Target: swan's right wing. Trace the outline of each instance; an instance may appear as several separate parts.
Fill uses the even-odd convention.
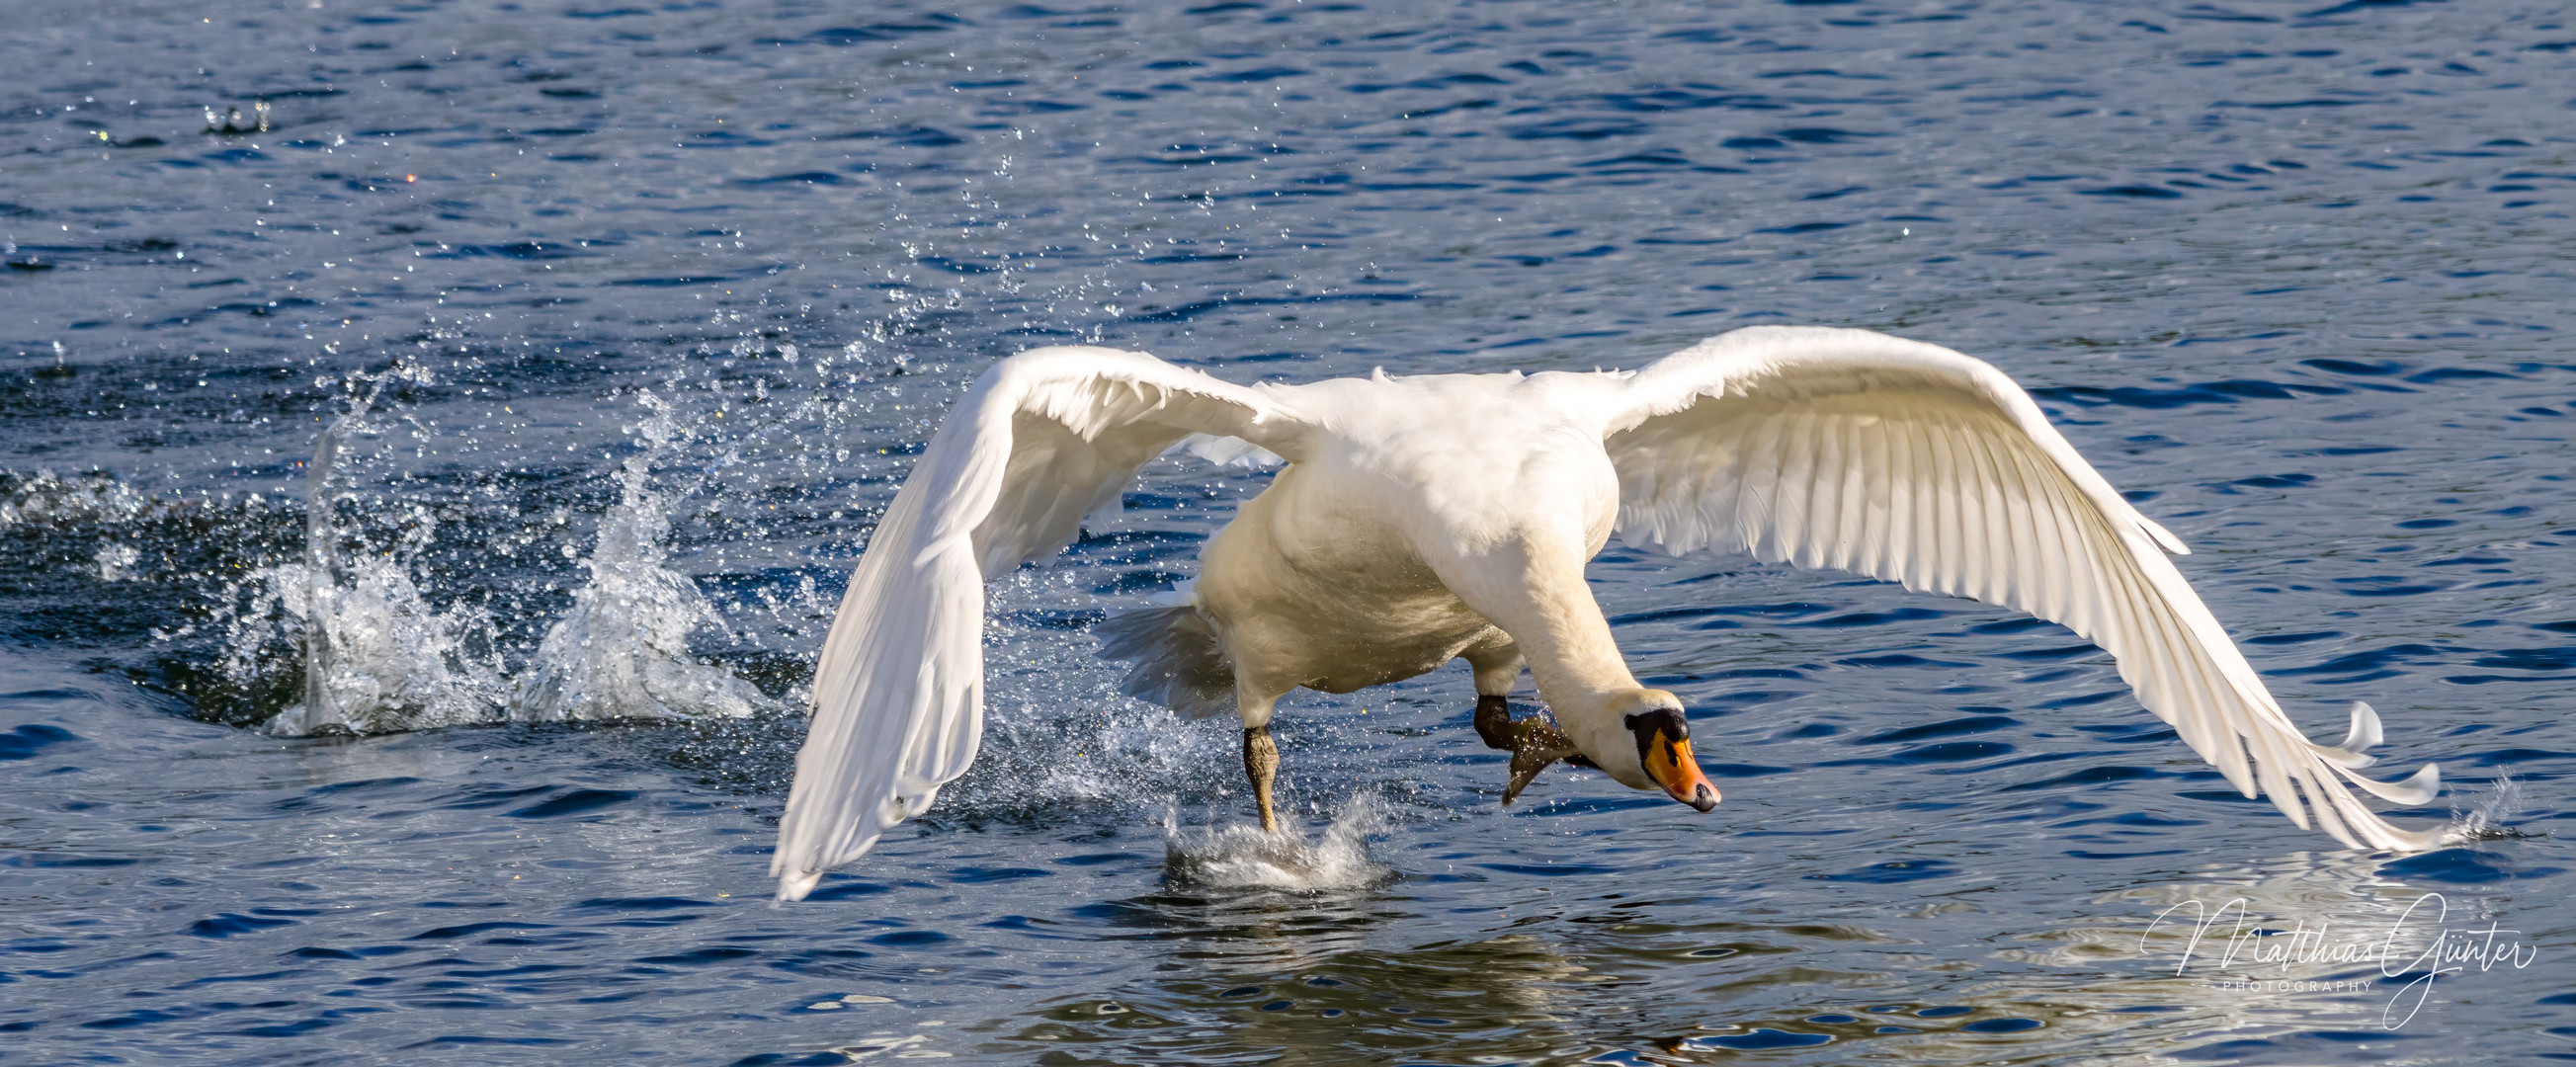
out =
[[[2346,783],[2400,803],[2425,804],[2439,786],[2433,765],[2399,784],[2359,776],[2380,729],[2366,705],[2354,706],[2352,735],[2340,747],[2313,743],[2288,718],[2165,553],[2186,551],[2178,540],[2127,503],[2065,442],[2026,393],[1990,365],[1948,349],[1861,330],[1755,326],[1715,338],[1630,375],[1606,443],[1621,483],[1619,531],[1627,542],[1678,554],[1703,547],[1750,552],[1762,560],[1848,570],[1926,590],[2017,608],[2065,625],[2111,652],[2140,701],[2249,797],[2265,794],[2300,826],[2316,825],[2348,844],[2403,850],[2436,847],[2444,831],[2398,829],[2358,803]]]
[[[772,866],[781,900],[801,899],[828,869],[861,856],[886,829],[929,806],[940,787],[966,772],[981,738],[983,580],[1062,549],[1078,534],[1084,517],[1114,504],[1141,464],[1194,434],[1245,441],[1244,449],[1295,456],[1303,427],[1256,389],[1242,387],[1138,353],[1086,347],[1036,349],[1004,360],[982,375],[951,411],[871,535],[821,653],[814,681],[814,716],[796,770]]]

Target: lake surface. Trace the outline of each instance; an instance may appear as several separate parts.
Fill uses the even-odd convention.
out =
[[[207,5],[14,5],[0,50],[0,490],[0,1063],[995,1063],[2446,1062],[2576,1055],[2576,803],[2576,481],[2574,18],[2540,3],[1291,3],[927,5],[631,0]],[[2197,550],[2180,564],[2297,721],[2330,740],[2357,698],[2382,712],[2390,770],[2438,760],[2449,791],[2403,824],[2474,814],[2526,834],[2410,857],[2352,852],[2235,793],[2127,695],[2107,657],[2054,625],[1842,575],[1611,550],[1591,574],[1635,670],[1683,696],[1725,803],[1709,815],[1561,768],[1503,810],[1504,759],[1474,738],[1465,670],[1282,708],[1283,798],[1313,845],[1264,871],[1229,723],[1186,723],[1118,696],[1089,628],[1193,573],[1195,550],[1265,476],[1157,460],[1117,526],[992,586],[989,729],[976,770],[803,904],[773,909],[766,870],[814,652],[871,522],[962,385],[1012,350],[1075,340],[1143,349],[1230,379],[1636,366],[1731,327],[1780,322],[1879,328],[1988,358],[2025,385],[2102,473]],[[261,731],[320,691],[333,708],[386,708],[354,739]],[[2449,930],[2454,951],[2430,986],[2414,953]]]

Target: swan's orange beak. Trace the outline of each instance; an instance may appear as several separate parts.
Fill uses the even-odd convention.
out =
[[[1675,799],[1704,813],[1712,809],[1721,801],[1721,793],[1705,776],[1695,761],[1689,740],[1686,722],[1677,711],[1659,710],[1651,713],[1630,716],[1627,723],[1636,735],[1641,764],[1647,775]]]
[[[1696,764],[1689,741],[1683,739],[1664,741],[1648,746],[1645,770],[1672,797],[1704,813],[1720,803],[1721,795]]]

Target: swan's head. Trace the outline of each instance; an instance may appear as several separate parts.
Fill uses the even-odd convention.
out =
[[[1717,806],[1722,796],[1695,762],[1687,722],[1679,697],[1665,690],[1639,689],[1613,695],[1609,703],[1610,719],[1621,728],[1619,732],[1594,731],[1585,755],[1613,778],[1636,789],[1659,788],[1675,799],[1705,813]]]

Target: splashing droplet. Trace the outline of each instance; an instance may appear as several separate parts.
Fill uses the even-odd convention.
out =
[[[1296,833],[1269,833],[1248,825],[1183,829],[1166,816],[1167,876],[1172,882],[1204,888],[1312,893],[1370,888],[1396,879],[1398,873],[1372,859],[1367,853],[1367,837],[1384,829],[1384,818],[1375,801],[1365,792],[1346,801],[1320,839],[1310,842]]]

